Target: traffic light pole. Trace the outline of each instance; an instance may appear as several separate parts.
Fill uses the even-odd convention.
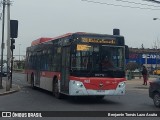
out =
[[[12,88],[12,78],[13,64],[13,49],[15,49],[15,44],[14,46],[15,40],[13,37],[11,40],[11,47],[10,45],[11,53],[11,63],[10,76],[10,88]]]
[[[10,88],[12,88],[12,76],[13,64],[13,48],[11,51],[12,55],[11,60],[11,64],[10,77]]]

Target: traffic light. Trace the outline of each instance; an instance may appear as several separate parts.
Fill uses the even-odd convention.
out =
[[[18,34],[18,20],[10,20],[10,37],[13,38],[17,38]]]
[[[15,39],[11,39],[11,46],[10,47],[13,52],[13,49],[15,49]]]

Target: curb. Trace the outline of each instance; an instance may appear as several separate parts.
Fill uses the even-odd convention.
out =
[[[15,85],[17,86],[17,89],[12,90],[3,92],[4,93],[0,93],[0,96],[6,95],[17,92],[21,89],[19,85]],[[13,85],[14,85],[14,84],[13,83]]]

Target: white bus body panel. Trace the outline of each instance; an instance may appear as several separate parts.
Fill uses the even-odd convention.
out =
[[[52,91],[52,78],[42,77],[40,77],[40,88],[50,91]]]

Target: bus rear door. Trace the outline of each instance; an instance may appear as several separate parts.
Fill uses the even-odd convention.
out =
[[[60,84],[61,92],[68,94],[69,92],[69,77],[70,69],[69,71],[70,67],[70,46],[63,46],[62,49],[62,59],[61,74],[61,83]]]
[[[35,77],[35,85],[38,87],[40,87],[40,52],[38,50],[36,57],[37,57],[36,60],[37,60],[36,64],[36,68]]]

